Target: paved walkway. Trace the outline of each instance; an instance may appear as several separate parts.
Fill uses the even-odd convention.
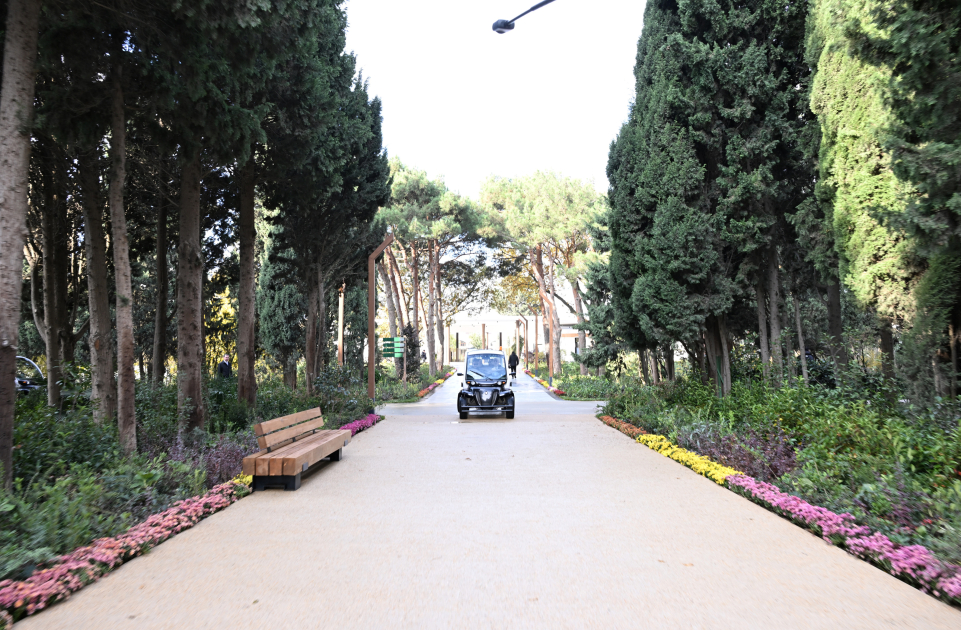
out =
[[[211,628],[693,628],[961,628],[961,614],[596,421],[593,403],[556,401],[525,375],[518,384],[517,418],[458,421],[454,405],[459,379],[453,377],[431,397],[417,404],[385,406],[386,421],[355,437],[341,462],[328,464],[306,479],[298,492],[267,491],[255,494],[176,537],[40,615],[16,625],[18,629]]]

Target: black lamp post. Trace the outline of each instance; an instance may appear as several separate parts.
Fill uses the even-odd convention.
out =
[[[511,20],[498,20],[493,25],[493,30],[499,34],[503,34],[512,30],[513,30],[515,21],[533,11],[553,2],[555,0],[544,0]]]

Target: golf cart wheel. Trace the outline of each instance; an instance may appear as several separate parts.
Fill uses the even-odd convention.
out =
[[[514,419],[514,411],[513,410],[505,412],[505,415],[506,419]]]
[[[468,419],[468,412],[466,411],[461,411],[459,415],[461,420],[465,420]]]

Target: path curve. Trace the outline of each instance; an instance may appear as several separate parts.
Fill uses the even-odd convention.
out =
[[[595,403],[555,400],[524,374],[517,380],[517,417],[458,420],[455,403],[460,378],[452,377],[429,398],[416,404],[384,406],[386,421],[355,437],[341,462],[323,465],[297,492],[258,492],[133,561],[51,609],[17,624],[17,630],[135,628],[450,628],[454,627],[621,628],[961,628],[961,613],[641,445],[594,419]]]

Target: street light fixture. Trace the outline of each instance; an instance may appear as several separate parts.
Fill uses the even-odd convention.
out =
[[[514,22],[520,18],[554,1],[555,0],[544,0],[511,20],[497,20],[493,25],[492,29],[499,34],[504,34],[514,29]]]

